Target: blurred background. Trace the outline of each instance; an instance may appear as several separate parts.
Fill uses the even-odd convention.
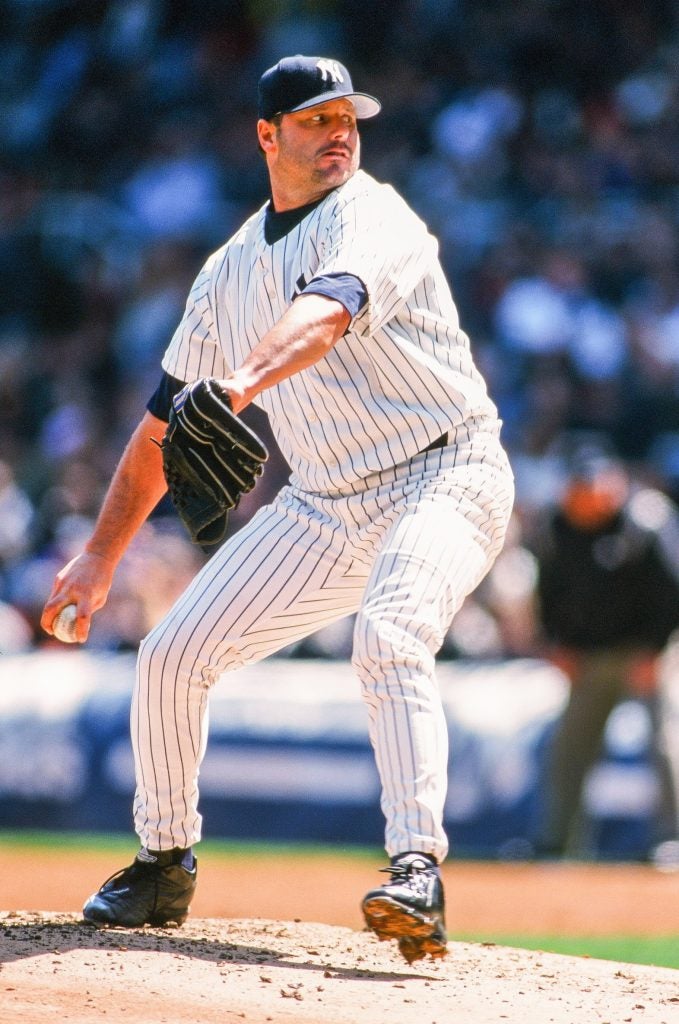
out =
[[[204,557],[189,544],[164,501],[125,556],[107,607],[96,617],[87,651],[66,649],[40,633],[39,615],[56,571],[82,547],[121,451],[159,378],[159,362],[201,263],[267,196],[266,172],[255,145],[256,80],[279,57],[297,52],[334,56],[349,65],[355,86],[381,97],[384,112],[362,128],[365,170],[397,187],[434,232],[476,360],[499,407],[518,488],[512,535],[494,571],[460,613],[441,651],[441,677],[451,728],[451,791],[446,816],[462,853],[513,858],[536,855],[545,753],[568,699],[570,676],[542,622],[539,590],[542,524],[564,494],[573,439],[587,437],[625,466],[640,530],[659,530],[670,574],[679,555],[675,509],[679,488],[679,13],[673,0],[390,0],[203,0],[199,7],[179,0],[4,0],[0,4],[0,822],[127,829],[131,772],[125,742],[126,710],[135,646],[192,576]],[[352,623],[346,621],[280,654],[277,671],[255,667],[214,698],[213,741],[204,772],[205,815],[214,834],[308,835],[312,838],[380,842],[381,822],[362,714],[348,667]],[[581,856],[644,859],[676,838],[676,816],[655,828],[663,791],[654,754],[659,733],[675,779],[679,707],[673,622],[651,646],[658,663],[652,706],[640,690],[621,699],[607,720],[601,757],[588,774]],[[276,451],[261,482],[231,519],[233,531],[286,479],[287,468]],[[26,773],[28,752],[40,749],[40,769]],[[320,771],[324,781],[312,794],[304,783]],[[255,409],[251,421],[276,446]]]

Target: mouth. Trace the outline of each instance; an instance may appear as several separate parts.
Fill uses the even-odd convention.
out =
[[[319,154],[320,158],[328,157],[332,159],[350,159],[351,155],[349,151],[342,147],[332,147],[334,148],[326,149]]]

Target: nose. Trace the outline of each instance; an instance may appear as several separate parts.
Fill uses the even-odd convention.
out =
[[[331,129],[330,134],[333,139],[347,139],[351,133],[352,129],[352,126],[346,122],[343,118],[337,117],[331,125]]]

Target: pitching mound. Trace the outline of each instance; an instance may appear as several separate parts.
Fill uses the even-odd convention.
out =
[[[59,1020],[87,1024],[104,1020],[134,1024],[227,1024],[281,1022],[300,1024],[419,1024],[495,1024],[503,1020],[532,1024],[622,1024],[672,1024],[679,1010],[679,985],[675,971],[515,950],[498,946],[451,943],[447,959],[406,965],[393,943],[379,943],[372,935],[343,927],[286,921],[191,919],[179,930],[161,929],[97,931],[83,924],[75,913],[0,912],[0,1002],[3,1020],[36,1023]]]

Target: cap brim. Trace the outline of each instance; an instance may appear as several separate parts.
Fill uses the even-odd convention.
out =
[[[325,93],[304,102],[284,112],[289,113],[295,112],[338,99],[349,99],[354,106],[357,119],[367,119],[375,116],[381,111],[381,102],[369,94],[353,92],[344,94],[340,93]]]

